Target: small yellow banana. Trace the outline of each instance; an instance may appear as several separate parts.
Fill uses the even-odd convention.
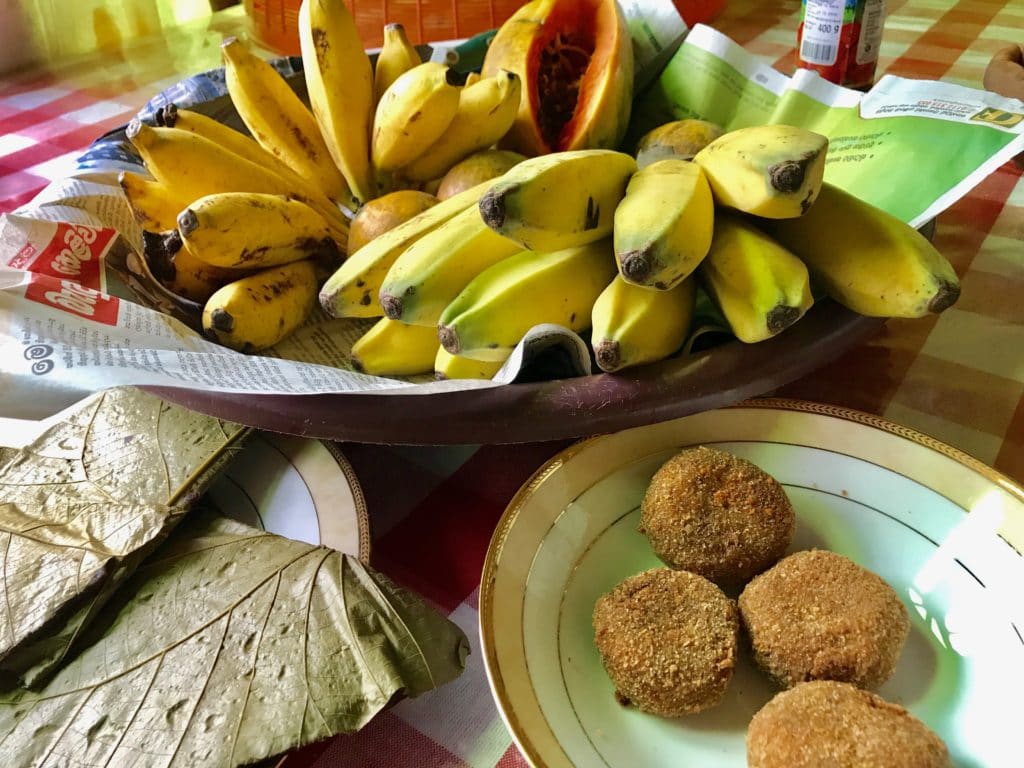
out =
[[[374,104],[378,103],[385,92],[398,77],[422,63],[422,59],[416,49],[407,38],[403,25],[396,23],[389,23],[384,26],[382,47],[379,53],[374,72]]]
[[[321,304],[329,315],[336,317],[376,317],[383,314],[378,295],[382,283],[391,267],[408,246],[467,208],[474,207],[491,182],[486,182],[437,204],[390,230],[376,237],[350,256],[325,283],[320,294]]]
[[[299,33],[305,78],[313,114],[331,158],[343,176],[354,198],[354,208],[375,197],[376,193],[370,161],[369,139],[374,106],[372,65],[360,39],[355,22],[343,0],[303,0],[299,14]]]
[[[408,323],[435,327],[446,306],[479,274],[492,265],[523,250],[518,244],[496,233],[483,223],[475,206],[471,206],[414,242],[400,255],[386,275],[379,293],[379,300],[387,317]]]
[[[331,199],[343,203],[349,203],[350,194],[342,174],[335,165],[313,115],[278,72],[267,62],[251,53],[238,38],[228,38],[222,45],[226,83],[232,102],[251,133],[261,146],[306,179],[313,183]]]
[[[119,174],[119,182],[135,220],[144,230],[163,231],[175,228],[177,215],[187,203],[177,197],[169,186],[159,181],[147,179],[135,173],[124,171]]]
[[[185,246],[175,230],[162,233],[143,231],[143,253],[151,273],[171,292],[195,302],[203,303],[217,290],[224,285],[252,273],[241,270],[233,270],[215,267],[199,259]]]
[[[694,312],[696,277],[688,277],[670,290],[653,290],[628,283],[617,274],[595,302],[592,314],[592,343],[597,363],[604,370],[610,372],[663,359],[680,349],[687,337]]]
[[[336,207],[327,204],[334,214],[329,215],[317,201],[292,185],[283,177],[263,165],[249,161],[204,136],[176,128],[154,127],[135,120],[129,124],[126,135],[145,162],[147,169],[160,181],[183,199],[194,200],[207,195],[228,192],[249,192],[285,195],[306,202],[317,209],[330,223],[332,236],[341,248],[347,246],[348,226]]]
[[[190,110],[178,109],[173,103],[156,111],[155,118],[157,126],[180,129],[207,138],[224,148],[252,162],[268,167],[289,181],[294,182],[302,179],[292,169],[249,136],[207,116]],[[306,182],[300,181],[295,185],[300,189],[303,185],[313,187]]]
[[[353,344],[351,352],[355,367],[364,373],[380,376],[402,376],[432,372],[439,345],[436,328],[410,325],[386,318],[382,318]]]
[[[377,106],[374,118],[371,151],[373,164],[379,170],[387,172],[395,171],[413,161],[428,147],[441,137],[456,115],[459,103],[460,89],[457,85],[457,75],[449,68],[437,62],[427,62],[417,66],[398,77],[382,96]]]
[[[173,103],[156,111],[157,125],[186,131],[206,138],[226,149],[256,164],[271,168],[330,222],[340,228],[346,227],[346,220],[336,205],[315,185],[300,176],[287,165],[262,147],[251,137],[205,115],[190,110],[178,109]]]
[[[439,380],[462,379],[492,379],[501,368],[505,361],[481,361],[450,354],[444,347],[439,347],[434,363],[435,378]]]
[[[828,140],[825,136],[797,127],[782,125],[763,125],[739,129],[722,135],[696,154],[693,160],[704,168],[717,203],[764,218],[795,218],[806,212],[814,201],[822,184]]]
[[[714,239],[709,253],[698,269],[710,294],[724,315],[736,337],[745,343],[754,343],[776,335],[797,321],[813,304],[807,268],[798,258],[747,220],[721,212],[716,219]]]
[[[445,309],[438,326],[438,332],[442,345],[449,353],[479,360],[496,362],[506,359],[525,334],[535,325],[549,323],[558,324],[576,332],[590,327],[593,304],[617,272],[610,240],[606,240],[547,253],[526,251],[503,260],[478,275]]]
[[[950,263],[923,235],[899,219],[829,184],[825,184],[812,208],[800,219],[764,223],[771,235],[800,258],[833,299],[858,313],[869,316],[914,318],[941,312],[954,304],[960,296],[959,279]]]
[[[690,275],[707,253],[711,245],[714,217],[714,207],[710,187],[700,166],[684,160],[666,159],[652,164],[633,175],[627,188],[626,195],[614,212],[614,244],[620,272],[626,280],[635,284],[664,290],[673,287]]]
[[[317,256],[337,262],[338,251],[326,222],[320,214],[305,203],[280,196],[257,193],[223,193],[198,199],[180,213],[177,220],[179,234],[191,252],[210,265],[228,268],[264,268],[281,265]]]
[[[477,151],[491,146],[504,136],[512,125],[519,108],[521,82],[516,74],[501,69],[495,76],[484,79],[472,86],[463,88],[455,117],[442,136],[409,165],[402,169],[402,175],[414,181],[425,181],[441,177],[455,164]]]
[[[318,285],[315,265],[310,261],[300,261],[277,267],[273,267],[234,281],[220,288],[206,301],[202,318],[203,328],[209,337],[221,344],[242,352],[258,351],[272,346],[303,324],[315,304]]]
[[[579,150],[538,156],[521,162],[503,175],[480,200],[479,207],[483,219],[492,229],[531,250],[552,251],[598,241],[611,234],[615,209],[624,196],[630,176],[637,170],[635,161],[630,155],[610,150]]]

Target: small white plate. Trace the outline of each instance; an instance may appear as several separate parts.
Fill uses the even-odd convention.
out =
[[[249,525],[289,538],[315,544],[322,544],[369,562],[370,536],[366,504],[354,471],[339,449],[331,442],[269,433],[257,432],[247,438],[240,453],[216,479],[207,492],[207,498],[224,514]]]
[[[704,713],[677,719],[660,718],[618,705],[592,638],[591,614],[597,597],[628,576],[660,563],[637,528],[639,503],[652,474],[663,461],[683,447],[705,443],[747,458],[777,478],[785,487],[798,513],[793,551],[813,547],[835,550],[879,574],[894,587],[912,615],[912,631],[893,676],[879,692],[906,707],[945,739],[957,767],[1020,766],[1024,747],[1019,708],[1010,701],[1024,686],[1024,490],[999,473],[947,445],[873,416],[812,403],[764,400],[595,438],[569,448],[542,467],[511,501],[492,539],[481,580],[480,629],[488,674],[497,704],[520,749],[535,766],[597,768],[745,766],[745,733],[751,717],[775,692],[744,653],[723,704]]]

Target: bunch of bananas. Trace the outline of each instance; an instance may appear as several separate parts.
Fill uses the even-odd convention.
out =
[[[374,69],[343,0],[304,0],[298,20],[309,108],[270,64],[252,53],[242,41],[232,38],[222,43],[226,85],[234,106],[252,138],[200,114],[171,106],[158,111],[155,126],[134,121],[127,134],[153,178],[122,173],[121,185],[129,205],[146,234],[143,248],[149,270],[183,306],[200,305],[204,331],[214,340],[241,351],[254,351],[272,346],[305,321],[314,306],[322,277],[338,266],[346,254],[351,213],[386,190],[438,184],[452,166],[499,141],[512,124],[520,103],[520,78],[504,70],[463,87],[445,65],[422,62],[399,24],[385,26],[385,43]]]
[[[422,62],[399,25],[390,24],[374,69],[343,0],[304,0],[298,19],[309,108],[270,65],[233,38],[223,44],[227,91],[252,138],[191,111],[163,108],[153,125],[134,122],[127,133],[153,178],[126,173],[120,179],[128,203],[145,232],[144,249],[151,272],[170,291],[200,310],[207,335],[242,352],[269,348],[304,322],[317,303],[332,317],[381,318],[352,348],[355,365],[370,374],[491,378],[530,328],[550,323],[591,335],[595,359],[603,370],[613,371],[662,359],[679,350],[690,333],[698,286],[713,299],[736,337],[747,344],[772,337],[796,322],[812,306],[811,280],[836,300],[865,315],[911,317],[942,311],[959,297],[957,277],[946,261],[916,230],[822,182],[827,146],[825,137],[790,126],[759,126],[726,133],[710,123],[686,120],[660,127],[639,142],[637,159],[621,152],[595,149],[556,153],[530,158],[489,150],[511,129],[524,91],[517,74],[503,70],[463,82],[442,63]],[[351,220],[357,249],[346,258]]]
[[[698,284],[713,298],[737,338],[748,344],[770,338],[797,322],[812,305],[812,278],[836,301],[864,315],[911,318],[945,309],[958,298],[959,286],[953,268],[916,229],[822,181],[828,140],[799,128],[775,125],[742,129],[709,138],[695,153],[688,141],[689,160],[666,154],[639,170],[634,157],[607,149],[557,153],[525,160],[502,175],[434,206],[369,243],[326,280],[319,298],[331,316],[383,317],[352,350],[363,371],[379,375],[406,375],[434,371],[438,377],[491,377],[530,328],[547,322],[580,332],[590,329],[595,359],[602,370],[613,371],[662,359],[681,349],[690,332]]]

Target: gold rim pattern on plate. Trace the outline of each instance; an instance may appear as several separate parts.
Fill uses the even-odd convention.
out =
[[[348,484],[353,498],[358,525],[358,559],[365,564],[370,564],[371,548],[371,539],[370,526],[367,506],[362,488],[354,469],[337,444],[327,440],[320,440],[322,444],[336,461]]]
[[[513,711],[498,665],[491,622],[484,620],[492,615],[494,604],[494,589],[497,567],[508,533],[516,521],[525,501],[558,470],[578,454],[593,444],[614,437],[614,433],[584,439],[561,451],[542,465],[512,497],[495,529],[483,564],[479,596],[479,629],[485,668],[500,713],[504,719],[518,747],[531,765],[541,768],[546,765]],[[834,405],[803,400],[779,398],[754,398],[726,407],[726,409],[742,409],[749,408],[795,412],[832,417],[876,429],[907,440],[938,453],[966,467],[1024,503],[1024,488],[1011,478],[963,451],[924,433],[869,413]],[[998,534],[1018,554],[1024,556],[1024,536]]]

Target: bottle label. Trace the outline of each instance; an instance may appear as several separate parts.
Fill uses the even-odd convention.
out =
[[[799,54],[803,61],[820,65],[831,65],[836,62],[845,9],[845,0],[806,0],[804,11],[802,39]]]
[[[863,13],[860,34],[860,38],[856,54],[856,64],[863,65],[877,61],[882,35],[885,10],[884,0],[867,0]]]

